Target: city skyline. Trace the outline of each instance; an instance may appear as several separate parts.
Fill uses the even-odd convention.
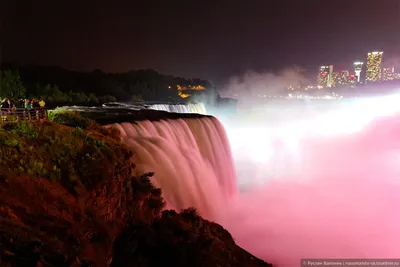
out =
[[[365,63],[364,60],[353,61],[352,68],[341,70],[333,65],[324,65],[320,66],[317,78],[317,88],[325,88],[347,86],[353,87],[358,84],[379,82],[382,81],[388,81],[400,79],[400,73],[397,73],[394,65],[388,66],[387,62],[390,62],[390,58],[385,59],[384,51],[367,52]]]

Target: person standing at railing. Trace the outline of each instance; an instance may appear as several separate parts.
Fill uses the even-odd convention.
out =
[[[10,107],[10,109],[15,110],[15,99],[14,101],[13,99],[9,101]]]
[[[7,119],[7,115],[9,111],[10,107],[10,103],[8,99],[6,97],[1,104],[0,107],[0,121],[6,121]]]
[[[38,100],[37,99],[33,99],[32,102],[32,108],[36,109],[40,108],[40,105]]]
[[[40,107],[43,108],[45,107],[45,101],[42,99],[38,99],[40,100],[39,103]]]
[[[25,101],[25,109],[29,110],[28,111],[32,109],[31,103],[28,99],[26,100]]]
[[[15,101],[15,110],[18,117],[18,120],[22,120],[24,117],[25,110],[24,112],[25,107],[24,100],[22,99]]]
[[[40,119],[44,118],[46,116],[45,111],[45,101],[43,99],[39,98],[38,97],[39,109],[40,107],[39,111],[39,115],[38,113]]]
[[[1,104],[1,108],[4,109],[9,109],[10,107],[10,103],[8,99],[6,97]]]
[[[32,102],[32,107],[34,110],[34,114],[32,111],[31,116],[33,115],[36,116],[37,119],[39,119],[41,114],[40,113],[40,107],[39,100],[35,99],[33,99]]]
[[[30,120],[31,116],[31,112],[32,108],[31,103],[27,98],[25,101],[25,109]]]
[[[22,99],[19,100],[15,102],[15,106],[18,110],[19,109],[25,108],[24,100]]]
[[[8,99],[6,97],[1,104],[0,108],[2,109],[2,114],[6,115],[5,114],[9,111],[8,110],[10,107],[10,103]]]

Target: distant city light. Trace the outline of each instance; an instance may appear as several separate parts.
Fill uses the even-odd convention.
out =
[[[187,85],[189,86],[181,85],[177,85],[178,95],[182,98],[186,98],[190,96],[191,96],[190,91],[203,91],[207,89],[204,86],[200,85]],[[185,93],[183,92],[186,91]],[[170,86],[169,87],[170,89]]]
[[[360,60],[353,61],[353,71],[346,70],[342,70],[339,72],[333,72],[333,65],[324,65],[320,66],[318,75],[317,84],[316,88],[319,89],[335,87],[355,87],[362,84],[374,82],[400,80],[400,73],[396,73],[393,67],[386,68],[382,68],[383,64],[383,51],[376,51],[372,52],[367,52],[367,59],[365,76],[362,75],[364,62]],[[303,89],[308,90],[309,86]]]
[[[335,93],[325,92],[326,95],[310,96],[319,93],[324,92],[323,89],[330,88],[354,88],[360,85],[374,82],[400,80],[400,73],[395,72],[394,66],[387,67],[383,68],[383,51],[376,51],[367,53],[367,61],[357,60],[353,61],[351,69],[341,69],[334,71],[334,66],[327,64],[319,66],[317,81],[316,85],[293,85],[286,88],[292,92],[288,94],[283,98],[292,99],[327,99],[331,100],[336,99],[341,99],[344,97]],[[261,96],[259,97],[276,98],[281,98],[281,96],[268,95],[266,96]],[[364,70],[364,63],[366,67]]]

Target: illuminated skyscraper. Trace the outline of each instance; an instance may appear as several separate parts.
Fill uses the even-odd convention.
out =
[[[342,82],[341,81],[341,73],[335,72],[333,72],[332,77],[332,87],[340,87]]]
[[[357,77],[357,82],[360,82],[361,75],[363,64],[363,62],[354,62],[354,68],[355,74]]]
[[[327,86],[330,87],[332,87],[333,81],[333,65],[329,65],[328,80]]]
[[[356,74],[354,73],[350,73],[348,77],[347,75],[346,85],[351,87],[355,87],[358,81],[358,78]]]
[[[390,81],[395,79],[395,76],[394,67],[390,67],[392,68],[383,68],[383,80],[386,81]]]
[[[357,78],[355,74],[353,73],[351,73],[347,70],[343,70],[340,72],[333,72],[332,75],[332,87],[355,87],[357,82]]]
[[[317,81],[319,89],[320,88],[331,87],[332,85],[332,80],[333,66],[331,65],[329,66],[321,66],[319,72],[318,77],[318,81]]]
[[[321,66],[318,75],[318,81],[317,79],[318,86],[319,88],[323,88],[327,87],[328,83],[329,70],[329,66]]]
[[[381,80],[381,68],[382,62],[383,52],[370,52],[369,54],[368,52],[367,65],[366,78],[366,82],[376,82],[380,80]]]

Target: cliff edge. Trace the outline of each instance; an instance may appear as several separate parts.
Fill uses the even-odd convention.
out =
[[[163,211],[164,205],[160,190],[151,185],[151,174],[142,175],[135,172],[134,163],[130,161],[133,152],[120,142],[119,133],[112,129],[106,129],[93,122],[73,114],[59,115],[55,120],[66,125],[48,121],[40,122],[0,123],[0,266],[114,266],[252,266],[272,266],[251,255],[236,245],[230,234],[221,226],[203,219],[192,208],[179,213],[172,211]]]

